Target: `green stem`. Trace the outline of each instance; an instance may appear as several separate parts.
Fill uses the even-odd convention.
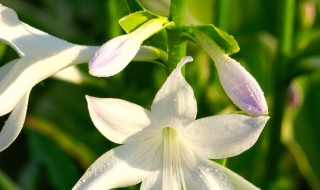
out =
[[[119,2],[116,0],[108,0],[110,1],[106,1],[106,6],[105,4],[106,10],[105,12],[108,14],[107,18],[110,18],[107,23],[108,23],[106,31],[107,31],[107,34],[108,38],[112,38],[118,36],[122,34],[121,28],[120,27],[118,21],[120,18],[119,12],[116,10],[119,10]]]
[[[170,16],[171,20],[175,23],[175,27],[173,29],[169,30],[168,31],[168,73],[171,73],[172,71],[180,61],[186,54],[186,48],[187,44],[185,41],[181,40],[181,33],[185,24],[185,0],[173,0],[171,1],[170,12]]]
[[[287,75],[285,75],[286,69],[289,62],[289,57],[292,53],[294,23],[295,9],[295,0],[285,0],[283,6],[284,13],[283,18],[282,28],[280,42],[280,46],[278,58],[274,63],[273,68],[274,79],[273,86],[273,96],[274,98],[271,115],[271,126],[269,146],[269,151],[266,160],[269,163],[266,169],[266,181],[271,184],[275,179],[277,174],[278,166],[280,161],[281,153],[284,149],[284,147],[281,142],[281,127],[285,108],[287,95],[287,91],[290,79],[286,78]]]
[[[217,25],[220,29],[221,28],[225,30],[228,30],[228,24],[230,12],[229,8],[230,2],[230,0],[220,0],[218,3],[218,20]]]
[[[283,24],[281,40],[280,45],[280,52],[283,56],[287,57],[291,54],[293,47],[292,49],[293,41],[294,22],[295,14],[295,0],[285,0],[284,3],[284,14],[283,18],[284,18],[282,25]]]

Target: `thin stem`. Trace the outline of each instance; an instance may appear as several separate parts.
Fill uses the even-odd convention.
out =
[[[295,0],[285,0],[284,3],[284,16],[281,40],[280,45],[280,50],[282,55],[287,57],[288,56],[290,55],[292,51],[293,39],[294,24],[295,10]]]
[[[181,36],[182,28],[184,27],[185,23],[185,0],[173,0],[171,1],[170,12],[170,16],[171,20],[175,23],[175,27],[173,29],[169,30],[168,31],[168,73],[171,73],[172,71],[180,61],[186,54],[186,48],[187,44],[186,42],[181,40]]]
[[[228,30],[228,23],[230,12],[229,8],[230,2],[230,0],[220,0],[218,3],[218,19],[217,26],[225,30]]]
[[[118,19],[120,19],[120,16],[118,11],[116,10],[119,10],[119,2],[116,0],[108,0],[110,1],[106,1],[106,6],[105,4],[106,10],[105,12],[109,15],[108,16],[107,18],[112,18],[110,19],[109,19],[107,23],[108,23],[107,27],[109,27],[106,29],[108,38],[112,38],[118,36],[122,34],[121,28],[119,26]]]
[[[294,23],[295,13],[295,0],[285,0],[283,6],[284,13],[283,18],[282,28],[280,42],[280,46],[278,58],[274,63],[273,68],[274,77],[273,90],[273,96],[274,98],[271,115],[271,126],[269,146],[269,151],[267,157],[267,161],[271,167],[266,167],[266,181],[271,182],[276,178],[278,167],[279,160],[281,156],[281,152],[285,149],[281,142],[281,128],[285,106],[286,105],[287,91],[290,79],[286,78],[285,72],[288,64],[289,58],[292,52]]]

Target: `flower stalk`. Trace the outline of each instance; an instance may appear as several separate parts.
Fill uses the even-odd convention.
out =
[[[274,99],[272,109],[271,123],[270,126],[272,126],[269,136],[269,151],[267,157],[268,162],[273,163],[279,163],[279,159],[283,148],[284,148],[281,142],[281,129],[285,106],[286,105],[287,91],[290,79],[286,78],[286,75],[283,74],[289,62],[288,61],[289,57],[292,53],[294,24],[295,12],[295,0],[285,0],[282,5],[283,9],[283,15],[282,28],[279,53],[278,57],[275,61],[273,67],[274,78],[273,85],[273,95]],[[267,181],[273,181],[276,176],[278,167],[266,167],[266,177]]]
[[[175,23],[175,25],[174,29],[170,30],[168,28],[168,75],[171,73],[178,63],[186,54],[186,52],[187,42],[182,41],[181,38],[182,27],[185,25],[185,0],[173,0],[171,1],[170,10],[170,16],[171,20]]]

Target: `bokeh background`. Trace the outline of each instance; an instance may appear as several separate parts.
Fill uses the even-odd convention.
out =
[[[320,189],[320,59],[320,2],[316,0],[205,0],[197,1],[187,0],[187,23],[192,24],[203,24],[212,23],[233,35],[240,45],[241,51],[231,56],[239,61],[257,80],[265,93],[268,103],[271,117],[258,141],[251,149],[240,155],[227,160],[225,165],[262,189],[315,190]],[[62,190],[71,189],[91,163],[101,155],[117,145],[110,142],[97,131],[90,119],[84,95],[121,98],[149,108],[156,93],[166,78],[166,71],[156,64],[145,62],[133,62],[122,72],[110,78],[98,78],[88,75],[87,63],[78,66],[82,80],[75,83],[50,77],[33,88],[30,98],[26,122],[21,134],[11,146],[0,154],[0,190]],[[118,24],[118,19],[129,13],[126,0],[1,0],[0,3],[15,10],[21,20],[34,27],[71,42],[86,45],[101,45],[108,40],[124,33]],[[216,114],[231,113],[238,111],[222,90],[214,65],[207,55],[193,43],[188,43],[188,54],[193,56],[196,61],[186,66],[186,78],[194,89],[198,104],[198,118]],[[17,57],[17,53],[11,48],[0,41],[0,66]],[[167,14],[165,1],[155,0],[141,0],[149,9],[161,14]],[[286,10],[293,10],[293,18],[286,21]],[[3,125],[8,116],[0,116],[0,130]],[[284,38],[289,38],[289,51],[284,46]],[[139,185],[122,189],[139,189]],[[289,29],[284,31],[284,26],[289,23]]]

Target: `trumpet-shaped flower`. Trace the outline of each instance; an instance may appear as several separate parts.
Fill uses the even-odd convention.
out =
[[[65,68],[78,63],[86,62],[97,48],[92,46],[82,46],[73,44],[57,38],[30,26],[20,21],[14,11],[0,4],[0,39],[16,50],[20,58],[14,60],[6,64],[0,68],[0,116],[11,113],[0,134],[0,152],[7,147],[13,142],[21,130],[26,116],[28,97],[33,86],[50,76]]]
[[[31,90],[34,85],[64,69],[77,64],[88,62],[89,58],[98,48],[97,46],[85,46],[73,44],[50,35],[26,24],[20,21],[14,11],[0,4],[0,40],[10,45],[19,54],[19,58],[8,63],[0,68],[0,116],[11,113],[0,134],[0,152],[7,147],[15,140],[22,128],[26,116],[28,99]],[[142,46],[137,54],[135,54],[134,60],[155,60],[160,56],[161,52],[155,48]]]
[[[123,70],[137,54],[144,40],[145,40],[162,29],[164,24],[167,23],[166,18],[155,18],[148,21],[136,29],[132,32],[128,34],[122,35],[112,39],[100,47],[91,58],[89,62],[89,72],[93,75],[99,77],[108,77],[116,74]]]
[[[223,88],[234,104],[238,106],[242,110],[248,114],[254,116],[264,115],[268,114],[268,108],[263,92],[254,77],[248,72],[235,60],[226,55],[221,48],[206,35],[200,32],[195,35],[196,42],[205,50],[215,63],[221,83]]]
[[[247,181],[227,168],[208,160],[208,158],[217,159],[235,156],[247,150],[255,143],[268,120],[268,116],[253,117],[237,114],[232,114],[213,116],[196,120],[197,105],[192,88],[186,81],[181,73],[181,67],[188,62],[192,61],[192,57],[185,57],[178,65],[168,78],[155,97],[150,111],[140,106],[120,99],[87,97],[89,112],[94,124],[103,135],[114,143],[124,144],[105,153],[91,165],[73,189],[78,190],[87,189],[102,190],[133,185],[142,182],[141,189],[168,189],[172,190],[191,189],[205,190],[212,189],[216,190],[241,189],[248,190],[257,188]]]

